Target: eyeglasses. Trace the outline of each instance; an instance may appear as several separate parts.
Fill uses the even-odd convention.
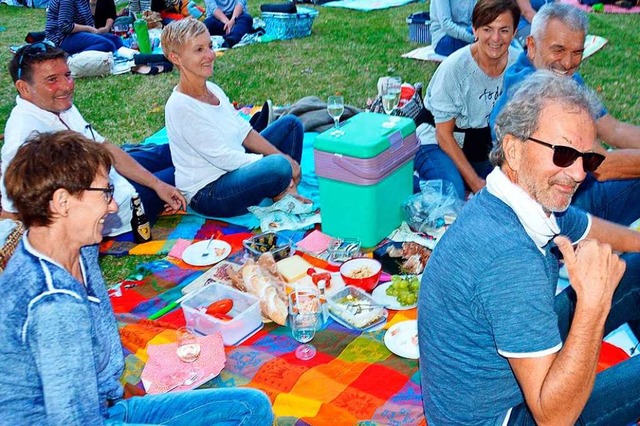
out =
[[[114,185],[110,183],[106,188],[96,188],[94,187],[84,188],[84,190],[89,191],[99,191],[103,192],[104,199],[108,203],[106,204],[110,204],[113,199],[114,191]]]
[[[573,164],[578,158],[582,157],[583,161],[583,168],[585,172],[594,172],[601,164],[604,160],[605,156],[601,154],[593,152],[581,152],[569,146],[559,145],[554,145],[529,136],[528,140],[550,148],[553,150],[553,164],[559,167],[566,168]]]
[[[56,47],[52,42],[48,40],[44,40],[44,41],[33,43],[22,49],[20,56],[18,60],[18,66],[17,75],[18,79],[21,79],[23,70],[23,62],[25,55],[30,54],[42,52],[42,53],[46,52],[48,48]]]

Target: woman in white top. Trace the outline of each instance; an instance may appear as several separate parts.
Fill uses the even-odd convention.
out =
[[[488,154],[492,144],[488,118],[497,99],[503,91],[503,73],[515,60],[519,52],[510,46],[521,13],[515,0],[480,0],[475,6],[472,14],[473,32],[477,41],[451,54],[438,68],[430,81],[425,98],[425,106],[429,113],[428,123],[419,126],[417,132],[422,145],[415,158],[415,168],[421,180],[443,179],[452,182],[460,199],[465,199],[465,186],[475,193],[485,186],[484,178],[492,169],[488,159]]]
[[[215,54],[212,50],[209,32],[203,23],[194,19],[188,18],[170,23],[162,32],[161,42],[164,54],[180,71],[180,81],[173,91],[165,107],[165,119],[175,171],[176,186],[183,192],[193,210],[205,215],[223,217],[231,217],[247,212],[247,207],[258,204],[265,198],[278,199],[289,193],[297,196],[296,186],[300,179],[300,162],[302,151],[303,127],[300,121],[292,116],[283,116],[265,129],[261,134],[254,131],[246,120],[242,119],[220,87],[206,80],[213,74]]]

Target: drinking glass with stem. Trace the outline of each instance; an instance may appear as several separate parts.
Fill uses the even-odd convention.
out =
[[[382,88],[382,105],[385,112],[390,118],[382,124],[383,127],[388,128],[394,127],[398,119],[395,117],[391,117],[392,113],[399,104],[401,89],[401,77],[388,77]]]
[[[294,314],[291,320],[292,335],[298,342],[303,343],[296,349],[295,354],[298,359],[305,360],[312,359],[316,354],[316,350],[314,346],[308,343],[312,340],[315,335],[318,318],[318,312],[303,312],[305,311]]]
[[[341,136],[345,132],[339,129],[339,120],[344,111],[344,97],[336,95],[337,96],[329,96],[327,103],[327,110],[329,115],[333,118],[334,122],[334,129],[331,133],[332,136]]]
[[[190,366],[190,375],[186,378],[182,384],[188,386],[196,382],[201,373],[198,370],[194,368],[195,361],[199,358],[201,350],[200,344],[196,336],[189,331],[186,327],[182,327],[177,330],[177,347],[176,352],[179,359]]]

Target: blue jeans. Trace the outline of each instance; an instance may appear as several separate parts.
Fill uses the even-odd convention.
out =
[[[414,168],[418,173],[418,178],[414,177],[414,193],[420,192],[419,184],[419,180],[432,180],[439,179],[446,180],[452,183],[460,199],[465,200],[465,183],[456,166],[449,156],[436,144],[421,145],[415,157]],[[471,165],[480,177],[485,178],[494,169],[489,161],[483,161],[481,162],[472,162]]]
[[[142,145],[130,145],[123,148],[129,155],[147,170],[154,175],[160,180],[170,185],[175,186],[175,169],[172,162],[169,144],[146,144]],[[159,198],[156,192],[152,189],[131,180],[128,180],[139,194],[147,216],[153,224],[164,208],[165,202]]]
[[[636,356],[603,371],[596,376],[595,385],[584,409],[576,424],[583,425],[625,425],[636,421],[640,415],[640,356]],[[629,253],[622,256],[627,266],[624,276],[614,294],[611,310],[605,324],[604,334],[606,335],[626,322],[637,322],[640,318],[640,253]],[[575,310],[576,298],[575,290],[569,287],[557,296],[555,302],[555,309],[558,315],[559,328],[563,341],[567,337]],[[512,410],[509,425],[534,425],[533,416],[525,404],[520,404]]]
[[[612,222],[627,226],[640,217],[640,179],[616,180],[612,180],[601,182],[597,181],[591,174],[588,174],[584,182],[582,182],[572,200],[573,205],[596,216]]]
[[[526,43],[526,38],[530,33],[531,28],[531,24],[522,16],[521,16],[516,29],[515,39],[524,47]],[[536,12],[545,4],[548,3],[553,3],[555,0],[530,0],[531,6]]]
[[[444,56],[448,56],[454,52],[471,43],[450,36],[445,34],[438,42],[434,49],[435,53]],[[472,34],[472,31],[471,27],[467,27],[467,31]]]
[[[257,161],[225,174],[216,180],[208,184],[194,195],[190,203],[191,207],[197,212],[208,216],[225,217],[231,217],[247,213],[247,207],[257,205],[265,198],[272,198],[280,194],[288,188],[292,178],[292,170],[289,162],[283,155],[268,155]],[[302,143],[304,135],[303,125],[295,116],[287,115],[275,121],[262,132],[262,136],[283,153],[287,154],[300,164],[302,152]]]
[[[80,32],[67,35],[60,44],[60,47],[70,55],[89,50],[107,52],[114,52],[118,49],[123,46],[122,40],[117,36],[113,34],[94,34],[87,32]]]
[[[108,410],[108,418],[104,424],[109,425],[169,425],[178,426],[215,425],[228,426],[243,425],[247,426],[272,425],[274,418],[270,402],[266,395],[258,390],[246,388],[225,388],[223,389],[201,389],[192,391],[142,396],[120,401]]]
[[[248,13],[244,12],[236,18],[236,22],[229,34],[225,34],[224,24],[212,15],[204,20],[204,23],[209,31],[210,35],[220,35],[224,37],[226,44],[227,45],[222,47],[232,47],[240,41],[244,35],[251,31],[253,26],[253,19]],[[227,18],[231,18],[231,14],[226,14]]]

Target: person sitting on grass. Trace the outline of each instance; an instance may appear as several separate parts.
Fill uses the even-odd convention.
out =
[[[601,103],[596,123],[598,139],[615,149],[607,151],[599,144],[595,145],[599,152],[606,155],[606,159],[596,171],[589,173],[573,198],[572,204],[594,215],[619,224],[629,225],[640,217],[640,135],[640,126],[619,121],[610,114]],[[586,84],[577,71],[581,64],[588,27],[588,18],[585,12],[568,4],[550,3],[543,5],[533,18],[531,35],[527,37],[527,50],[521,53],[516,62],[505,72],[504,83],[504,91],[496,103],[490,117],[490,124],[493,129],[497,117],[512,95],[516,86],[524,81],[537,70],[545,69],[563,77],[572,79],[582,86]]]
[[[75,84],[67,64],[67,54],[59,48],[41,42],[23,46],[10,61],[8,68],[18,93],[16,103],[6,123],[4,144],[2,148],[2,170],[3,176],[19,147],[35,132],[47,132],[67,129],[76,131],[99,143],[103,143],[114,158],[114,169],[109,172],[115,188],[115,198],[119,208],[118,213],[109,216],[104,228],[105,234],[111,236],[130,231],[131,210],[129,206],[134,192],[139,194],[148,217],[153,222],[162,211],[173,213],[186,207],[186,199],[174,186],[174,170],[168,144],[139,146],[126,152],[100,135],[83,117],[73,103]],[[2,193],[2,218],[15,216],[15,210],[2,182],[0,186]]]
[[[458,197],[465,200],[465,187],[475,193],[484,186],[484,180],[492,168],[488,156],[492,143],[491,133],[488,127],[488,118],[498,97],[502,92],[504,71],[517,59],[518,51],[510,46],[520,14],[515,0],[480,0],[475,6],[472,14],[473,32],[477,38],[475,42],[456,51],[437,68],[428,86],[424,102],[429,122],[419,125],[417,133],[422,145],[416,155],[414,166],[421,180],[443,179],[452,183]],[[420,191],[417,178],[413,190]]]
[[[96,29],[93,13],[96,7],[96,0],[51,0],[47,8],[45,31],[46,39],[65,50],[70,55],[86,51],[93,51],[114,52],[124,45],[119,36],[109,33],[110,28],[105,26]]]
[[[487,177],[487,186],[468,202],[434,249],[424,272],[419,296],[418,323],[421,386],[428,425],[627,425],[637,420],[640,413],[640,357],[636,356],[596,374],[602,338],[626,322],[640,318],[640,233],[592,216],[570,205],[573,194],[587,175],[602,163],[604,156],[596,152],[596,123],[597,101],[573,80],[539,70],[521,84],[496,120],[497,143],[490,155],[496,167]],[[563,256],[571,285],[556,295],[559,259]],[[632,252],[618,256],[611,250]]]
[[[18,425],[160,425],[272,425],[273,415],[269,399],[260,390],[239,388],[207,389],[123,399],[123,387],[120,379],[124,370],[124,355],[117,324],[98,262],[98,244],[102,239],[105,217],[118,211],[108,173],[114,160],[104,144],[98,144],[76,132],[66,131],[37,134],[19,148],[5,175],[6,187],[27,230],[0,279],[4,300],[0,307],[0,338],[3,342],[0,359],[3,374],[0,380],[0,402],[3,424]]]
[[[471,18],[473,9],[477,0],[432,0],[430,3],[430,18],[431,20],[430,29],[432,36],[432,43],[435,53],[444,56],[448,56],[459,49],[473,42],[474,38],[471,26]]]
[[[252,129],[248,121],[241,118],[221,88],[207,79],[211,77],[216,56],[206,26],[192,17],[171,23],[162,30],[161,43],[165,55],[180,72],[180,80],[170,96],[165,107],[165,120],[173,161],[176,167],[176,184],[185,195],[191,207],[197,212],[208,216],[229,217],[246,213],[249,206],[258,205],[265,198],[278,200],[288,193],[298,197],[296,187],[300,179],[300,162],[302,153],[303,129],[302,123],[294,116],[288,115],[281,117],[260,133]]]
[[[207,17],[204,22],[211,35],[218,35],[223,36],[224,40],[222,47],[232,48],[241,40],[243,36],[252,30],[253,24],[253,18],[248,12],[246,0],[205,0]]]

